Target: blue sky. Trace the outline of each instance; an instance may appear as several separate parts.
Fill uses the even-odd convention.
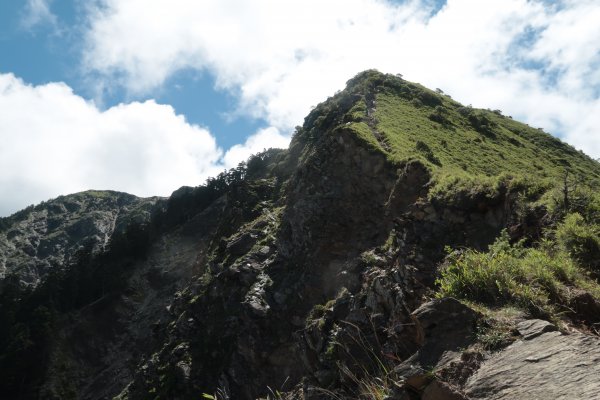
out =
[[[600,156],[600,28],[600,4],[595,0],[445,0],[328,0],[289,0],[277,2],[266,0],[154,0],[11,0],[0,2],[0,138],[11,145],[0,147],[0,215],[6,215],[23,207],[58,195],[92,188],[120,190],[143,196],[168,194],[182,185],[194,185],[266,147],[286,147],[295,126],[300,124],[310,108],[344,86],[345,81],[363,69],[376,68],[434,88],[439,87],[459,101],[477,107],[498,109],[533,126],[541,127],[596,158]]]
[[[179,71],[168,79],[161,88],[150,93],[133,94],[128,92],[122,87],[111,87],[99,99],[89,83],[89,76],[79,67],[82,45],[79,39],[85,23],[84,14],[81,3],[77,0],[56,0],[47,2],[50,10],[56,18],[55,22],[43,21],[31,27],[24,26],[28,11],[26,2],[11,0],[0,3],[0,54],[4,55],[0,60],[0,72],[12,72],[28,83],[36,85],[59,81],[67,83],[76,93],[87,98],[94,99],[105,109],[123,102],[138,101],[154,99],[159,103],[169,104],[174,107],[176,113],[184,115],[190,123],[206,126],[216,133],[217,143],[224,148],[228,148],[242,141],[252,133],[265,124],[263,120],[242,115],[231,116],[236,104],[235,96],[226,91],[214,90],[215,81],[210,73],[192,69]]]

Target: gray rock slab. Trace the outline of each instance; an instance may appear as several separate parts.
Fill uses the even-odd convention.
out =
[[[466,393],[470,399],[502,400],[552,400],[567,399],[571,400],[584,399],[600,399],[600,338],[579,333],[564,335],[559,332],[548,332],[529,340],[519,340],[482,364],[481,368],[466,382]]]
[[[541,335],[541,334],[558,330],[558,328],[550,322],[538,319],[532,319],[523,321],[517,324],[517,329],[522,336],[526,340],[530,340]]]

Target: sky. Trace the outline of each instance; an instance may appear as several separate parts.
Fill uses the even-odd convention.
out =
[[[506,115],[541,128],[597,159],[600,153],[600,1],[594,0],[89,0],[1,0],[0,9],[0,217],[55,196],[90,189],[112,189],[143,196],[168,195],[182,185],[194,186],[266,148],[288,146],[294,127],[300,125],[310,109],[345,86],[346,81],[362,70],[374,68],[387,73],[402,74],[405,79],[440,89],[462,103],[482,108],[500,109]]]

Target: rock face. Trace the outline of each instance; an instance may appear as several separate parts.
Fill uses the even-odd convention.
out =
[[[509,399],[593,399],[598,398],[600,391],[600,338],[579,333],[567,335],[552,330],[547,323],[536,321],[525,321],[528,323],[520,326],[525,337],[484,362],[480,369],[470,378],[466,386],[466,392],[470,399],[488,399],[492,400]]]
[[[19,213],[6,219],[4,228],[0,233],[0,281],[7,276],[17,277],[24,285],[35,287],[51,269],[65,267],[77,251],[89,245],[96,253],[105,249],[114,232],[123,231],[130,222],[138,222],[148,221],[157,198],[143,199],[124,193],[105,191],[89,191],[60,197]]]
[[[459,354],[464,349],[474,342],[477,321],[479,317],[477,313],[454,298],[442,298],[424,304],[412,313],[417,329],[417,336],[416,341],[422,346],[416,353],[396,368],[402,376],[409,377],[411,370],[423,371],[442,366],[444,358],[450,358]]]
[[[199,270],[199,264],[204,263],[206,249],[218,224],[214,222],[222,217],[223,203],[218,201],[199,215],[205,225],[193,228],[186,224],[173,231],[166,232],[151,246],[146,257],[135,261],[129,268],[133,271],[128,277],[127,290],[116,298],[104,298],[71,314],[70,318],[63,324],[59,338],[55,341],[49,366],[49,373],[40,391],[43,398],[70,398],[68,393],[77,393],[76,398],[85,399],[102,399],[111,398],[121,391],[133,378],[132,370],[140,354],[150,354],[160,343],[160,333],[173,317],[173,303],[177,303],[181,296],[179,292]],[[183,344],[179,344],[177,355],[186,354],[187,350]],[[197,329],[189,320],[184,320],[190,328]],[[185,364],[181,364],[182,372],[187,368]]]

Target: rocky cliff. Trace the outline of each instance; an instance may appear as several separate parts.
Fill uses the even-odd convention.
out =
[[[367,71],[350,80],[346,89],[316,107],[297,130],[288,150],[268,150],[198,187],[178,189],[169,199],[140,199],[122,194],[99,192],[65,196],[3,221],[0,254],[3,270],[1,356],[2,390],[9,398],[78,399],[356,399],[458,399],[593,398],[600,388],[595,380],[600,309],[594,234],[600,209],[594,195],[600,175],[598,163],[548,135],[495,112],[464,107],[446,96],[393,76]],[[586,252],[568,246],[569,218],[581,218]],[[492,276],[491,289],[481,277]],[[578,176],[576,189],[570,177]]]

